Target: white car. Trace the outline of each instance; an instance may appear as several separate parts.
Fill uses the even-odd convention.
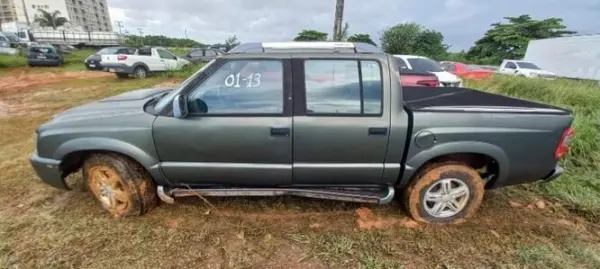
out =
[[[110,54],[102,55],[101,64],[106,71],[114,73],[120,78],[125,78],[132,75],[138,78],[144,78],[150,73],[167,71],[180,70],[185,66],[191,64],[188,60],[175,56],[167,50],[161,47],[145,47],[137,50],[135,54],[131,55],[121,54]]]
[[[440,82],[439,86],[454,87],[462,87],[463,83],[462,79],[457,76],[453,74],[443,70],[438,62],[423,56],[409,55],[393,55],[397,60],[398,68],[403,69],[408,69],[413,70],[419,72],[427,72],[435,74]]]
[[[530,78],[534,78],[555,79],[557,74],[549,71],[543,70],[533,63],[525,61],[515,60],[503,60],[498,72],[505,75],[522,76]]]

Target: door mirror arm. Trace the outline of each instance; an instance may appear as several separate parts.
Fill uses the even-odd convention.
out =
[[[173,108],[173,114],[175,118],[184,118],[187,116],[188,112],[187,100],[187,96],[179,94],[173,99],[173,104],[172,102]]]

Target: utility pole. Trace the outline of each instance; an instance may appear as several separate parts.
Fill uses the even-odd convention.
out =
[[[142,28],[138,28],[138,29],[140,36],[141,46],[144,46],[143,35],[143,33]]]
[[[342,29],[343,16],[344,4],[344,0],[336,0],[335,17],[334,21],[333,38],[334,41],[339,41]]]
[[[28,27],[30,27],[30,22],[27,11],[27,8],[25,4],[25,0],[21,0],[23,10],[25,18],[26,18],[26,22]]]

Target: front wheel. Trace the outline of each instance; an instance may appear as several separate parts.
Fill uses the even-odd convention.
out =
[[[108,213],[115,218],[127,216],[142,215],[146,213],[158,204],[158,198],[155,185],[147,171],[138,163],[120,155],[119,154],[95,154],[86,159],[83,169],[83,177],[87,182],[87,186],[94,196]]]
[[[418,221],[426,223],[455,224],[463,222],[474,215],[481,204],[484,193],[484,182],[476,170],[464,164],[454,162],[440,163],[429,166],[423,169],[404,191],[404,203],[407,211],[411,217]]]

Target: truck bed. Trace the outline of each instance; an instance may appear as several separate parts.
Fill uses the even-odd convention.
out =
[[[570,111],[560,108],[545,104],[533,102],[485,92],[467,88],[453,87],[403,87],[403,94],[404,106],[411,110],[447,110],[456,111],[460,110],[465,111],[506,112],[566,114],[570,114]]]

